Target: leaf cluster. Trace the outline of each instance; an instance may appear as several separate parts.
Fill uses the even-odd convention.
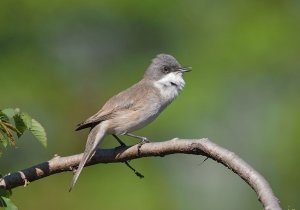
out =
[[[46,147],[47,145],[47,136],[45,130],[39,122],[33,118],[27,113],[25,112],[21,112],[20,109],[7,108],[7,109],[0,110],[0,144],[5,148],[9,145],[15,147],[16,145],[16,137],[19,138],[23,135],[26,130],[30,131],[43,146]],[[2,153],[0,149],[0,151],[0,156]]]
[[[16,138],[20,138],[24,133],[27,130],[32,133],[41,144],[45,147],[47,146],[47,138],[45,130],[39,122],[33,118],[26,112],[21,112],[20,109],[7,108],[7,109],[0,110],[0,145],[2,145],[0,152],[1,157],[2,153],[1,149],[5,148],[9,145],[16,148]],[[12,191],[10,190],[0,188],[0,208],[4,208],[6,210],[16,210],[18,209],[9,198],[12,194]],[[2,177],[0,174],[0,180]]]

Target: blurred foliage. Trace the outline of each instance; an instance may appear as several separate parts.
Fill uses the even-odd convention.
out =
[[[7,190],[0,188],[0,207],[4,208],[6,210],[16,210],[18,209],[12,202],[9,198],[12,194],[11,190]],[[1,179],[1,175],[0,177]]]
[[[19,138],[21,137],[26,130],[29,130],[45,148],[47,145],[47,140],[46,133],[44,129],[39,122],[38,122],[26,113],[22,112],[18,109],[7,108],[7,109],[0,110],[0,142],[2,147],[5,148],[9,145],[16,147],[16,142],[14,134]],[[8,210],[16,210],[17,208],[11,201],[9,198],[12,194],[13,191],[0,188],[0,206]],[[2,155],[2,149],[1,147],[0,154],[0,158]],[[12,118],[14,122],[12,125]],[[0,180],[2,177],[0,174]]]
[[[47,147],[47,138],[45,130],[39,122],[34,119],[28,114],[25,112],[21,112],[18,108],[16,109],[9,108],[1,110],[0,111],[0,142],[4,148],[6,148],[8,144],[14,147],[16,146],[16,142],[15,138],[13,134],[15,133],[19,139],[22,135],[23,135],[26,130],[29,130],[44,147]],[[14,124],[11,123],[12,119],[14,122]],[[0,154],[1,156],[2,152],[0,149]]]
[[[47,129],[49,144],[46,152],[38,144],[31,144],[32,137],[25,133],[22,141],[18,142],[17,152],[8,149],[0,161],[1,171],[5,173],[22,169],[50,158],[53,154],[70,155],[83,151],[87,132],[73,132],[75,125],[95,113],[108,98],[142,78],[144,70],[155,55],[162,52],[172,54],[184,65],[193,66],[193,71],[185,77],[187,85],[181,95],[155,122],[138,132],[153,140],[169,139],[173,137],[197,138],[206,137],[237,153],[265,176],[272,186],[284,209],[299,207],[300,171],[298,161],[300,157],[300,110],[300,68],[300,3],[296,0],[259,1],[255,0],[210,1],[206,0],[168,1],[108,1],[56,0],[52,1],[20,0],[3,0],[0,9],[0,37],[1,107],[19,106],[38,117]],[[20,209],[83,209],[101,208],[106,209],[200,209],[261,209],[254,193],[245,183],[226,169],[213,161],[207,161],[199,167],[202,157],[176,155],[159,159],[143,159],[131,162],[146,178],[140,181],[121,164],[97,165],[84,170],[74,191],[66,193],[73,174],[64,173],[33,183],[27,189],[19,188],[14,190],[14,201]],[[114,147],[118,144],[108,136],[101,147]],[[135,143],[130,139],[125,139],[128,144]],[[55,203],[48,199],[55,195]]]

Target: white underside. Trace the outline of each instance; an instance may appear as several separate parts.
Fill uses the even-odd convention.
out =
[[[178,72],[171,72],[163,77],[163,78],[155,82],[154,81],[154,86],[158,88],[162,97],[166,103],[169,103],[175,99],[183,88],[184,88],[185,84],[185,82],[182,76],[182,73]]]

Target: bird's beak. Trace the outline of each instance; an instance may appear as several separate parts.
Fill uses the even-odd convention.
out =
[[[192,67],[181,67],[177,70],[182,73],[193,71],[191,69],[191,68]]]

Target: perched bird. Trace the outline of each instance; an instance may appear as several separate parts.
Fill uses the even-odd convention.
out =
[[[148,142],[148,139],[144,137],[135,135],[129,132],[137,130],[144,127],[156,118],[178,95],[185,85],[185,82],[183,78],[183,73],[191,71],[189,67],[182,67],[173,56],[165,54],[159,54],[154,58],[149,66],[145,71],[143,79],[129,88],[110,98],[98,112],[83,122],[79,124],[76,130],[79,130],[87,128],[91,129],[88,136],[83,157],[76,171],[70,186],[70,191],[71,191],[87,161],[93,156],[99,144],[106,135],[112,135],[122,144],[123,144],[117,135],[125,135],[141,139],[140,143],[144,143]]]

